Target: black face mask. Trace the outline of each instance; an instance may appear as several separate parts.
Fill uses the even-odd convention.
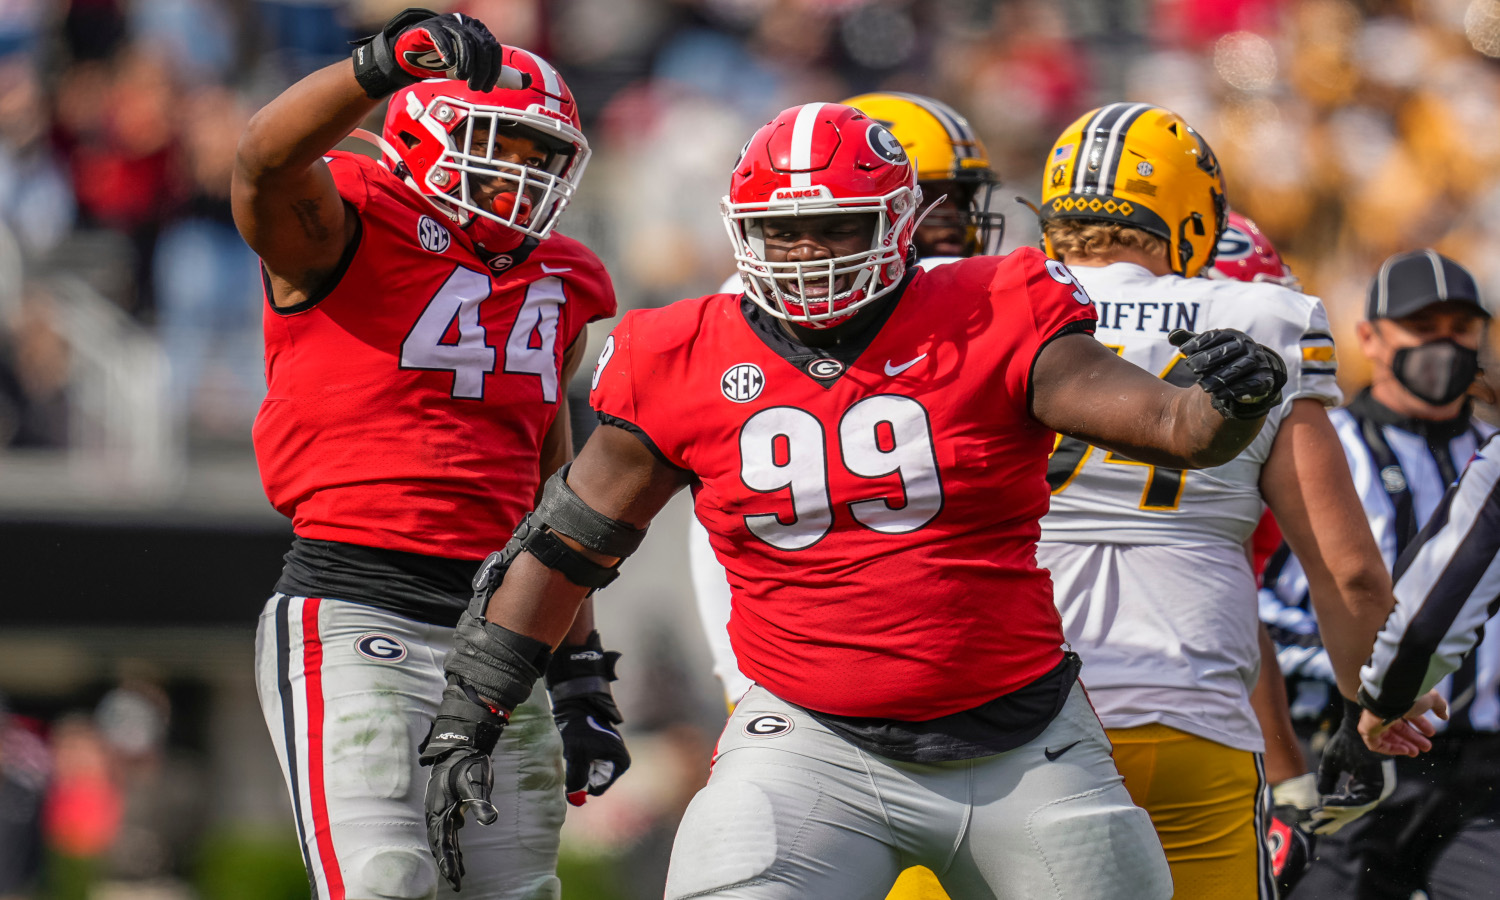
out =
[[[1478,351],[1463,347],[1450,339],[1445,338],[1398,350],[1395,354],[1392,363],[1393,373],[1398,382],[1419,399],[1436,406],[1446,405],[1462,396],[1473,382],[1478,372]]]

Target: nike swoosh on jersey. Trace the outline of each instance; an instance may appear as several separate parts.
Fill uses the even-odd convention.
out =
[[[544,274],[558,274],[572,271],[571,267],[551,267],[544,263],[541,263],[540,265]]]
[[[1049,749],[1044,749],[1044,755],[1048,761],[1055,761],[1070,750],[1079,743],[1081,743],[1081,740],[1077,740],[1056,751]]]
[[[885,375],[893,377],[900,374],[910,368],[928,356],[927,352],[905,363],[898,366],[893,366],[891,362],[887,360],[884,367]]]

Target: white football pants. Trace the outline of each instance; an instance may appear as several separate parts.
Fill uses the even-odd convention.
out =
[[[314,900],[423,900],[461,896],[465,900],[555,900],[561,895],[556,870],[559,835],[565,812],[561,741],[541,686],[513,713],[494,753],[494,802],[500,819],[488,827],[469,821],[459,834],[466,871],[459,896],[439,878],[427,844],[423,802],[429,770],[419,767],[417,748],[434,718],[444,684],[443,661],[452,644],[452,628],[425,624],[384,610],[341,600],[295,597],[273,594],[260,618],[256,642],[257,684],[262,708],[288,785]]]
[[[883,899],[903,868],[923,864],[936,873],[950,896],[967,900],[1120,900],[1156,900],[1172,896],[1171,874],[1148,814],[1133,804],[1111,759],[1109,743],[1080,686],[1075,686],[1062,711],[1039,737],[1013,751],[971,760],[931,764],[902,763],[866,753],[828,730],[808,714],[757,686],[740,701],[722,734],[710,780],[691,803],[677,832],[666,889],[666,899],[719,898],[726,900]]]

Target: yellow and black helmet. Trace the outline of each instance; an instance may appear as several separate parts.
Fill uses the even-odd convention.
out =
[[[953,197],[965,211],[964,226],[970,253],[997,254],[1003,234],[1004,215],[990,209],[994,191],[1001,185],[992,168],[985,147],[966,119],[947,104],[921,95],[891,92],[876,92],[849,98],[842,103],[857,109],[888,128],[915,162],[919,182],[950,181],[965,195]]]
[[[1219,164],[1208,144],[1176,113],[1144,103],[1115,103],[1089,112],[1070,125],[1053,145],[1044,175],[1041,211],[1042,222],[1065,219],[1105,221],[1131,226],[1163,238],[1169,245],[1169,263],[1175,272],[1189,278],[1211,264],[1226,223],[1225,187]],[[1053,249],[1044,237],[1044,249],[1052,256]]]

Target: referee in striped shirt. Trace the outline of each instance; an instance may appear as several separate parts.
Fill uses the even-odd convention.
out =
[[[1397,603],[1377,639],[1371,659],[1361,671],[1360,705],[1366,711],[1359,729],[1369,742],[1413,705],[1415,698],[1458,669],[1483,636],[1486,622],[1500,610],[1500,434],[1490,438],[1398,561],[1394,572]],[[1479,687],[1476,683],[1450,701],[1454,710],[1470,705]],[[1500,673],[1487,672],[1485,681],[1492,683]]]
[[[1391,796],[1357,821],[1319,841],[1311,869],[1292,895],[1294,900],[1408,900],[1420,889],[1432,900],[1500,898],[1500,656],[1500,626],[1491,629],[1480,648],[1465,658],[1445,643],[1449,621],[1435,622],[1440,610],[1474,599],[1484,611],[1497,590],[1465,574],[1483,555],[1487,568],[1495,553],[1475,542],[1498,535],[1493,520],[1472,520],[1447,490],[1495,429],[1471,416],[1467,393],[1474,382],[1489,313],[1470,274],[1456,262],[1428,249],[1386,259],[1371,285],[1364,322],[1358,324],[1361,346],[1372,365],[1372,385],[1336,416],[1336,426],[1378,544],[1401,582],[1396,589],[1400,604],[1376,648],[1361,700],[1390,715],[1401,696],[1413,701],[1430,676],[1451,706],[1450,718],[1424,755],[1393,761],[1399,776]],[[1296,625],[1299,564],[1283,556],[1281,572],[1268,567],[1261,612],[1274,631]],[[1370,766],[1361,736],[1345,725],[1329,742],[1320,772],[1325,804],[1337,768]],[[1472,611],[1462,621],[1468,648],[1479,639]],[[1371,739],[1382,722],[1353,708]],[[1285,605],[1268,617],[1265,599],[1273,591]],[[1281,651],[1283,666],[1299,647],[1289,641]],[[1439,672],[1432,661],[1435,650],[1450,667]],[[1500,440],[1488,444],[1490,455],[1500,458]],[[1452,543],[1474,535],[1462,552]]]

